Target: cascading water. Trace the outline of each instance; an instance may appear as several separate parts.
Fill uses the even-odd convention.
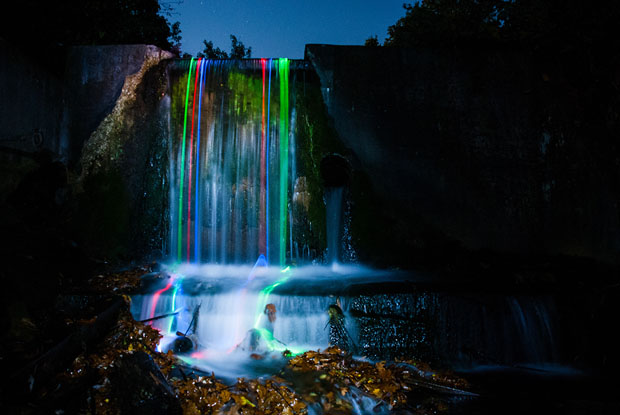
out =
[[[170,181],[171,185],[170,212],[170,257],[177,262],[244,264],[253,263],[259,255],[264,255],[270,264],[285,264],[290,237],[287,227],[289,220],[288,208],[291,183],[290,179],[295,177],[295,163],[290,162],[291,144],[289,76],[291,62],[287,59],[225,60],[192,59],[178,63],[171,76],[179,79],[172,82],[171,155]]]

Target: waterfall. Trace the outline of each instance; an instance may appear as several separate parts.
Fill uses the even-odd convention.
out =
[[[289,207],[295,175],[294,145],[295,141],[291,130],[290,85],[291,60],[285,59],[223,60],[195,59],[174,62],[171,69],[171,110],[170,227],[169,250],[170,259],[177,262],[212,263],[252,263],[263,254],[271,264],[285,264],[292,240]]]

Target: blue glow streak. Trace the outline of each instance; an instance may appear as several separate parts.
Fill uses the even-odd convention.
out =
[[[248,277],[248,279],[243,283],[241,287],[242,289],[246,287],[254,278],[256,274],[256,271],[258,267],[267,267],[268,265],[265,255],[261,254],[260,254]]]
[[[195,177],[196,181],[195,190],[195,219],[194,242],[194,251],[195,253],[194,258],[195,262],[200,262],[201,235],[199,231],[200,227],[199,200],[200,184],[199,186],[200,172],[200,142],[201,110],[203,86],[204,84],[205,66],[209,66],[210,60],[202,62],[200,71],[199,94],[198,119],[196,152],[196,170]]]

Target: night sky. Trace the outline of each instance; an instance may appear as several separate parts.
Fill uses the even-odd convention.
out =
[[[175,13],[168,18],[171,22],[180,21],[182,33],[182,51],[194,55],[203,49],[203,39],[214,41],[214,45],[228,52],[230,48],[230,33],[234,35],[247,46],[252,46],[252,58],[273,57],[303,58],[305,44],[314,43],[360,45],[369,37],[376,35],[381,43],[387,36],[387,28],[404,15],[403,0],[185,0],[180,4],[172,4]]]

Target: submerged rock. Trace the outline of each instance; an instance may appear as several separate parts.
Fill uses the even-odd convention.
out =
[[[175,353],[185,353],[189,352],[194,349],[194,345],[191,339],[185,336],[178,336],[172,343],[171,350]]]

